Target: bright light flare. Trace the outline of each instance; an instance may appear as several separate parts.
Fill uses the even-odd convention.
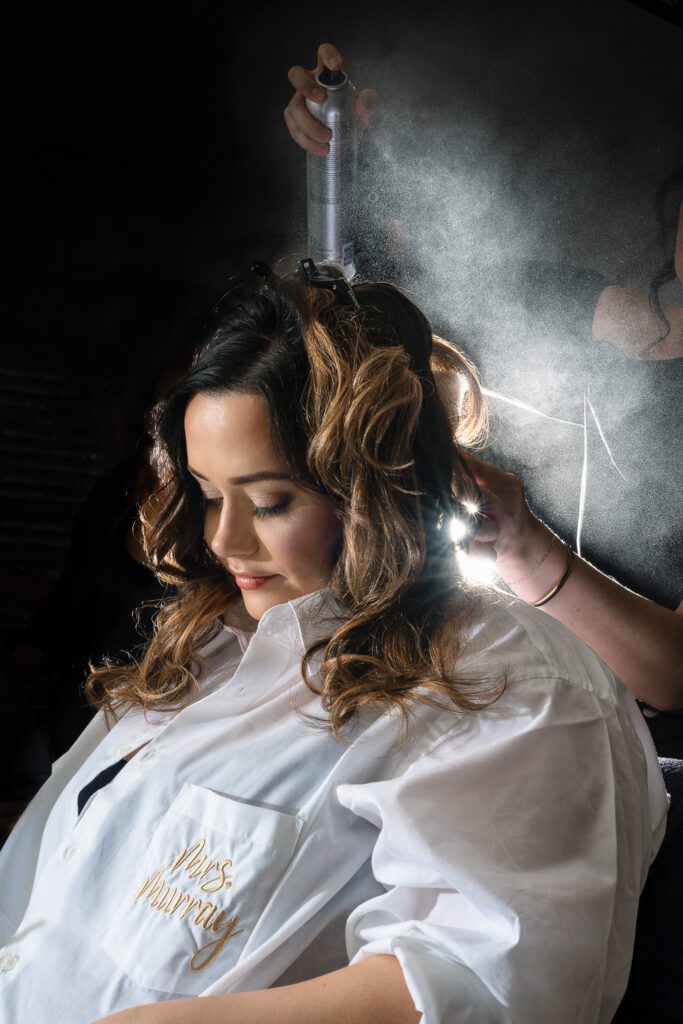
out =
[[[451,519],[450,528],[451,537],[456,545],[461,543],[467,535],[469,530],[468,526],[463,519],[456,516]]]
[[[495,561],[481,554],[477,555],[471,555],[461,549],[457,553],[457,557],[460,569],[466,580],[472,583],[492,584],[496,581],[497,575]]]
[[[451,520],[450,525],[450,531],[451,537],[456,545],[461,544],[472,531],[472,523],[455,515]],[[479,511],[479,507],[476,502],[470,500],[466,500],[461,503],[465,511],[471,516],[476,516]]]

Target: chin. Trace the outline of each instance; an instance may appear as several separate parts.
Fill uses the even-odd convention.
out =
[[[267,610],[279,604],[285,603],[295,595],[285,593],[281,591],[268,593],[264,593],[259,591],[242,591],[243,602],[247,612],[253,619],[258,620],[264,615]]]
[[[249,615],[257,621],[271,608],[302,596],[308,593],[312,593],[325,584],[318,584],[307,589],[300,589],[283,586],[269,590],[265,587],[254,590],[242,590],[242,596],[245,608]]]
[[[246,610],[253,620],[258,621],[269,608],[280,602],[273,600],[267,601],[255,599],[243,594],[243,602]]]

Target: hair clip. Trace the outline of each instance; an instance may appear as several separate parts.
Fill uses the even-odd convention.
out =
[[[297,267],[297,276],[301,279],[314,286],[329,289],[345,303],[354,305],[359,308],[360,306],[351,286],[341,272],[331,274],[327,271],[333,269],[325,267],[321,271],[310,256],[299,261]]]
[[[268,265],[261,261],[256,260],[251,265],[251,271],[264,279],[266,285],[273,285],[277,280],[277,276]]]

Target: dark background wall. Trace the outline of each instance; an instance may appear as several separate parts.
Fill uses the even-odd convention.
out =
[[[173,10],[141,5],[18,7],[6,18],[4,95],[8,101],[4,193],[8,225],[4,241],[4,342],[0,365],[0,442],[6,467],[0,487],[1,626],[7,630],[25,621],[59,573],[75,512],[94,481],[123,452],[129,411],[143,402],[151,380],[219,294],[228,275],[252,259],[300,256],[304,248],[304,156],[288,139],[281,114],[290,94],[285,72],[294,62],[312,66],[317,43],[330,38],[346,53],[353,81],[381,92],[375,132],[380,180],[377,222],[398,216],[407,225],[413,290],[443,331],[461,338],[494,386],[560,417],[570,392],[571,415],[580,414],[584,382],[566,351],[590,344],[586,336],[550,343],[546,306],[542,331],[535,310],[499,285],[514,277],[517,259],[580,265],[634,287],[645,287],[663,252],[653,204],[656,187],[682,161],[680,125],[680,31],[674,24],[623,0],[594,4],[459,4],[329,5],[324,9],[271,3],[234,8],[211,1]],[[676,479],[681,480],[681,412],[674,385],[681,360],[657,374],[606,359],[596,377],[597,402],[613,446],[637,447],[629,487],[606,513],[600,496],[614,491],[600,461],[590,468],[597,487],[586,521],[586,550],[603,566],[643,590],[674,604],[680,577],[671,581],[672,560],[680,558]],[[584,436],[498,406],[494,412],[494,455],[525,472],[536,505],[570,538],[575,529]],[[668,573],[670,589],[657,588]]]

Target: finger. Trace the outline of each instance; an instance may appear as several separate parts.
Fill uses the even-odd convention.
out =
[[[361,133],[367,129],[370,123],[373,113],[377,106],[378,100],[378,94],[375,90],[369,89],[361,91],[358,95],[355,108]]]
[[[301,66],[292,66],[287,73],[287,77],[290,83],[298,93],[308,98],[317,102],[324,102],[327,96],[327,91],[315,81],[315,72],[317,69],[310,71]]]
[[[500,544],[501,537],[505,532],[507,527],[503,509],[496,496],[485,490],[482,495],[483,499],[480,507],[473,539],[480,543],[492,545],[496,551]]]
[[[356,109],[359,114],[363,114],[368,116],[372,114],[378,103],[379,95],[375,89],[364,89],[359,92],[356,101]]]
[[[487,517],[482,517],[477,530],[474,536],[473,540],[480,544],[488,544],[494,546],[497,542],[499,534],[499,527],[494,519]]]
[[[480,487],[489,487],[492,491],[499,492],[511,485],[517,478],[512,474],[507,472],[496,465],[481,458],[468,451],[463,453],[466,462]]]
[[[308,109],[304,98],[298,94],[292,98],[287,106],[288,116],[286,120],[289,126],[290,121],[297,130],[318,144],[325,144],[329,142],[332,136],[331,130],[315,118]]]
[[[290,108],[288,107],[282,112],[291,137],[298,145],[306,151],[319,156],[326,156],[329,152],[329,145],[326,143],[322,143],[311,137],[301,130],[293,119],[290,112]],[[320,125],[313,118],[314,123]]]
[[[495,562],[497,558],[497,553],[492,545],[487,543],[481,543],[476,539],[471,542],[469,550],[469,555],[490,562]]]
[[[317,56],[319,68],[327,67],[333,70],[337,70],[342,67],[343,61],[342,54],[334,44],[328,43],[322,43],[318,48]]]
[[[476,478],[478,473],[483,477],[492,470],[497,470],[497,467],[476,455],[468,450],[464,450],[462,454],[464,458],[474,473]]]
[[[475,473],[480,473],[484,479],[489,478],[493,480],[504,480],[508,481],[518,480],[514,473],[508,471],[493,463],[473,454],[471,451],[464,451],[463,454],[466,460]]]

